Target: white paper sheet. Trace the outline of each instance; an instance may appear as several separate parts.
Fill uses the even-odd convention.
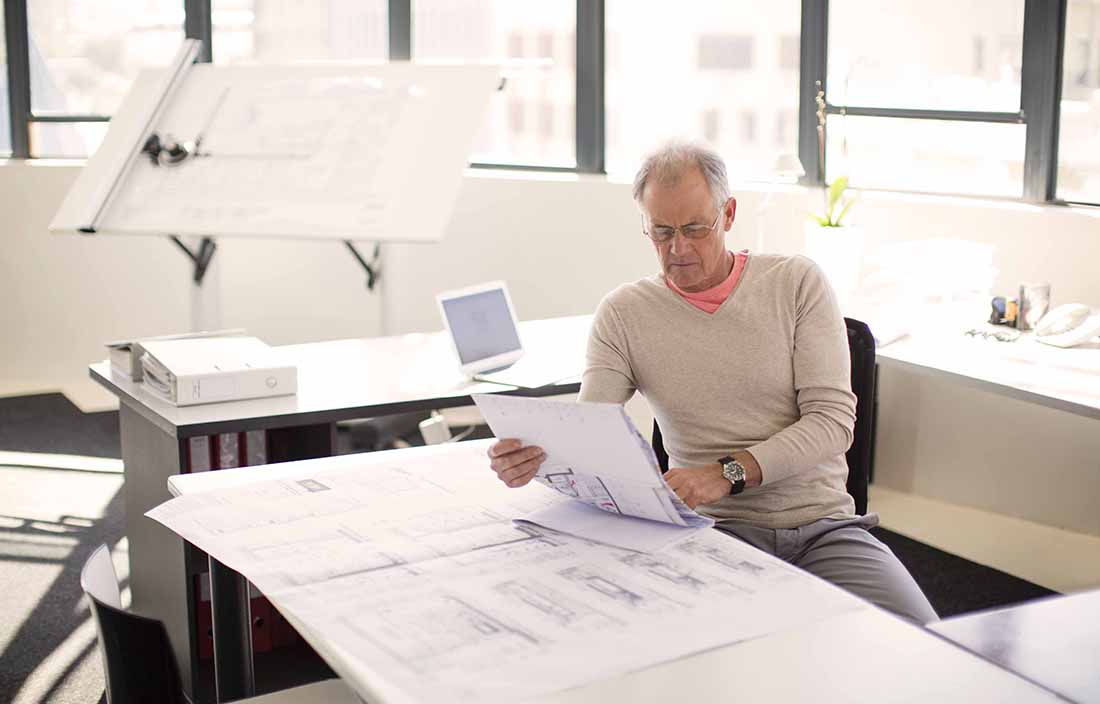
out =
[[[850,610],[869,608],[857,599],[720,533],[706,530],[658,554],[641,554],[511,522],[519,513],[565,500],[536,485],[513,490],[503,486],[488,468],[483,442],[391,454],[383,464],[364,457],[363,467],[316,473],[314,461],[294,476],[181,496],[147,513],[253,582],[315,642],[320,652],[341,654],[330,664],[363,695],[378,701],[516,701],[614,676],[715,647],[795,627]]]
[[[473,398],[497,438],[518,438],[525,444],[541,447],[547,455],[536,476],[536,481],[580,502],[609,513],[695,529],[710,528],[715,521],[698,514],[683,503],[662,477],[652,448],[636,429],[622,407],[616,404],[581,403],[542,399],[475,394]],[[669,532],[657,530],[635,533],[623,526],[615,528],[609,522],[594,520],[567,523],[568,510],[555,508],[552,512],[526,515],[525,520],[589,539],[635,549],[659,549],[669,543],[667,538],[655,539],[658,534],[672,536]]]

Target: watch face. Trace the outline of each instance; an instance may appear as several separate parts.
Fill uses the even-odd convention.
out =
[[[745,481],[745,468],[737,461],[731,458],[725,459],[724,457],[722,475],[728,480],[732,482]]]

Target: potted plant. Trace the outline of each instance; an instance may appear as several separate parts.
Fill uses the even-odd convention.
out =
[[[848,177],[840,176],[829,185],[826,194],[826,207],[823,215],[812,214],[804,229],[805,239],[805,253],[819,265],[841,299],[858,288],[864,244],[864,234],[862,229],[848,223],[845,219],[856,199],[848,192]]]

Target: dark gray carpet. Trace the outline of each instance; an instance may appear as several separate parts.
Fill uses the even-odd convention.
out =
[[[999,570],[973,562],[880,527],[870,530],[878,539],[887,544],[902,563],[906,566],[941,618],[945,618],[979,610],[1010,605],[1058,593]]]

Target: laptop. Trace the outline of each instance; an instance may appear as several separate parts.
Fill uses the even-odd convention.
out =
[[[471,379],[526,388],[537,388],[578,376],[583,372],[576,364],[549,349],[544,354],[524,352],[513,307],[505,282],[496,281],[438,294],[437,299],[443,320],[459,362],[462,373]]]

